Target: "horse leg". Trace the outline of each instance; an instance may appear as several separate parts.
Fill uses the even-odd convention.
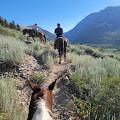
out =
[[[66,62],[66,49],[64,49],[63,58],[64,56],[64,62]]]
[[[62,60],[62,51],[60,50],[58,50],[59,54],[59,64],[61,64]]]
[[[33,37],[32,37],[34,41],[35,43],[35,38]]]
[[[66,53],[64,53],[64,62],[66,62]]]
[[[59,64],[61,64],[62,60],[62,56],[59,56]]]
[[[27,36],[27,37],[27,42],[29,39],[28,40],[29,36]]]

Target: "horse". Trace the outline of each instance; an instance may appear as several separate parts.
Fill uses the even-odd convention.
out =
[[[57,79],[55,81],[51,83],[48,87],[41,87],[37,84],[34,83],[29,80],[28,82],[33,92],[31,98],[30,104],[29,107],[29,111],[27,120],[52,120],[52,110],[53,100],[53,96],[52,92],[55,86]]]
[[[35,33],[36,32],[32,29],[23,29],[22,31],[24,36],[26,34],[30,35],[26,38],[28,39],[28,37],[32,37],[35,42],[35,38],[34,40],[35,37],[39,37],[41,41],[41,42],[45,43],[46,41],[46,37],[44,33],[43,32],[39,32]]]
[[[65,37],[60,37],[56,38],[56,39],[54,43],[54,49],[58,49],[59,55],[59,64],[61,64],[62,60],[62,55],[64,57],[64,61],[66,61],[66,55],[68,43],[69,40]]]

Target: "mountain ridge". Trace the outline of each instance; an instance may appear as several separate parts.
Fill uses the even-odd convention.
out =
[[[83,44],[120,44],[120,22],[119,24],[120,18],[120,14],[119,16],[120,10],[120,6],[116,6],[118,7],[107,7],[106,9],[99,11],[101,12],[96,12],[91,14],[86,17],[81,21],[71,30],[65,33],[65,36],[69,38],[73,43],[75,42],[79,42]]]

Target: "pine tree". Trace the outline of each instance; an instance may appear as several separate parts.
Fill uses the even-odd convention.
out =
[[[6,27],[10,26],[9,25],[6,19],[4,21],[4,26]]]
[[[4,26],[4,20],[0,15],[0,22],[1,26]]]

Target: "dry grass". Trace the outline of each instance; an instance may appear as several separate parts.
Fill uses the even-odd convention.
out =
[[[12,120],[26,120],[27,115],[27,111],[26,108],[21,106],[19,102],[19,97],[17,93],[17,90],[15,84],[16,86],[16,80],[11,78],[0,78],[0,120],[9,120],[7,119]]]
[[[76,109],[80,112],[77,114],[84,118],[90,120],[97,120],[95,119],[104,120],[116,120],[120,119],[120,115],[118,111],[120,110],[119,104],[120,96],[120,91],[119,93],[120,88],[119,83],[120,85],[120,62],[117,60],[112,58],[106,57],[103,59],[100,58],[96,59],[90,56],[86,55],[81,55],[81,56],[73,54],[69,54],[69,59],[71,59],[72,63],[74,66],[74,71],[69,71],[72,73],[71,78],[75,83],[76,85],[80,90],[82,94],[81,93],[80,98],[75,101],[75,103],[78,109]],[[85,93],[85,89],[87,91],[88,97]]]
[[[26,45],[22,42],[13,38],[10,38],[4,37],[0,39],[0,60],[3,62],[9,62],[15,64],[21,64],[24,58],[25,53]]]

